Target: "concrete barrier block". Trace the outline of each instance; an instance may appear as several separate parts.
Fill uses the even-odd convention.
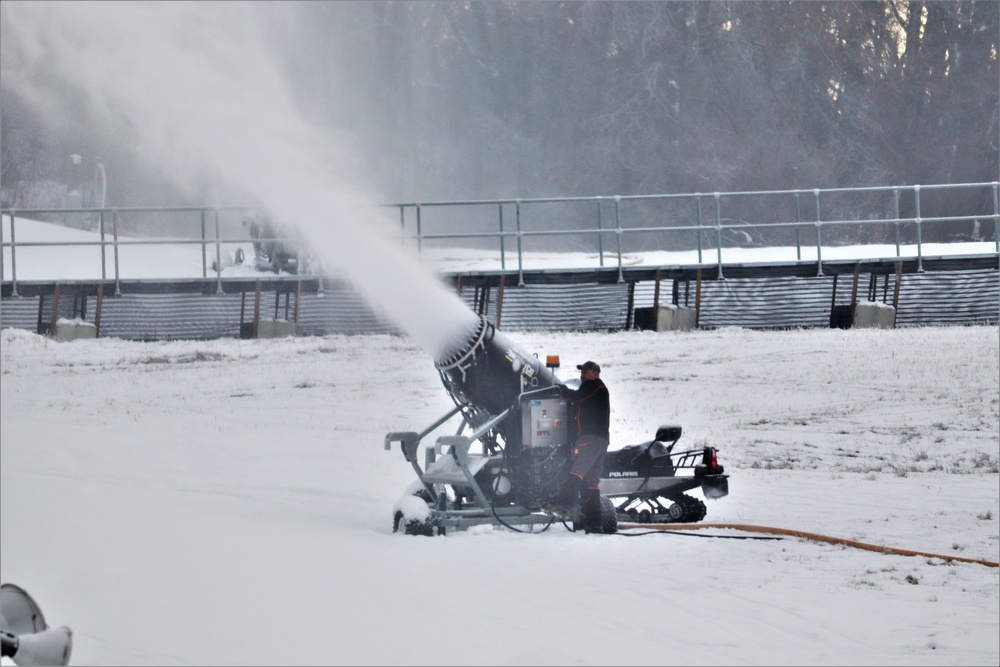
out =
[[[257,328],[257,338],[278,338],[296,336],[296,323],[283,320],[259,320]]]
[[[694,308],[670,305],[657,308],[652,307],[635,309],[634,323],[636,328],[644,330],[666,331],[677,330],[687,330],[694,329],[696,325],[696,312]]]
[[[91,323],[81,320],[72,320],[61,318],[56,323],[51,333],[51,337],[56,341],[65,342],[69,340],[95,338],[97,337],[97,326]]]
[[[656,331],[685,330],[690,330],[695,328],[695,310],[689,307],[673,306],[660,307],[657,316]]]
[[[894,328],[896,309],[892,306],[881,302],[867,301],[859,301],[854,308],[853,327],[860,328]]]

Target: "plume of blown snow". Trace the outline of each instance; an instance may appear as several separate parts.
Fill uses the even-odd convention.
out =
[[[454,341],[476,324],[477,317],[393,238],[389,211],[375,206],[373,194],[352,175],[354,135],[365,128],[327,128],[310,123],[297,108],[280,60],[271,48],[282,25],[282,8],[266,3],[49,2],[43,3],[3,3],[3,75],[53,124],[72,122],[64,87],[51,82],[73,82],[75,94],[83,94],[91,109],[128,127],[138,150],[180,188],[189,193],[213,193],[215,204],[251,201],[277,221],[290,222],[308,238],[310,249],[353,284],[369,303],[435,358],[449,350]]]

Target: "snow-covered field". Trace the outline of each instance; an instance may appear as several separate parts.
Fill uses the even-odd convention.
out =
[[[750,535],[721,529],[630,537],[573,534],[559,526],[532,536],[487,527],[427,539],[391,533],[391,507],[415,476],[399,451],[382,449],[386,431],[423,429],[452,406],[425,351],[403,338],[374,336],[152,343],[100,339],[60,343],[22,331],[5,330],[0,337],[2,431],[0,576],[35,595],[52,626],[69,625],[74,633],[73,664],[941,664],[997,664],[1000,659],[1000,569],[977,564],[890,555],[792,538],[776,541],[703,538],[695,535]],[[709,503],[707,522],[731,522],[801,530],[893,547],[998,562],[1000,389],[997,327],[754,332],[738,329],[676,333],[556,334],[507,332],[527,351],[562,356],[564,379],[584,359],[600,360],[613,400],[613,449],[646,440],[659,423],[681,422],[686,445],[715,444],[730,475],[730,496]]]

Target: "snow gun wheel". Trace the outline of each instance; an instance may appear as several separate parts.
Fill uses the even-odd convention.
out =
[[[393,511],[393,533],[402,531],[405,535],[421,535],[432,536],[436,534],[444,534],[444,526],[439,526],[439,520],[427,499],[431,496],[424,489],[415,493],[403,496],[396,504]]]
[[[433,536],[436,534],[442,534],[443,530],[439,531],[431,516],[423,520],[415,518],[409,518],[400,511],[395,512],[393,524],[393,532],[399,532],[401,526],[405,535],[416,535]]]

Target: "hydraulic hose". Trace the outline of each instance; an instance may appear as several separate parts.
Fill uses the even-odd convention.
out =
[[[914,557],[925,557],[945,560],[980,564],[990,567],[1000,567],[1000,562],[949,555],[936,554],[928,552],[901,549],[879,545],[869,544],[843,538],[832,537],[803,531],[771,527],[729,523],[689,524],[666,523],[662,524],[650,523],[619,523],[619,530],[638,529],[668,531],[712,529],[730,529],[750,532],[790,536],[813,541],[841,545],[881,553]]]

